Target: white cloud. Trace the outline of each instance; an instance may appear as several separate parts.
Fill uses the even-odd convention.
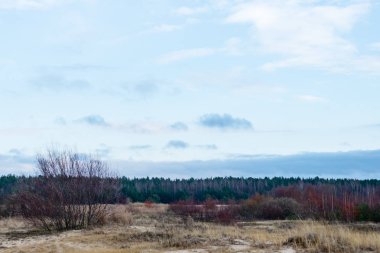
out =
[[[322,102],[326,100],[323,97],[311,95],[301,95],[297,97],[299,98],[298,99],[303,101],[310,102]]]
[[[158,63],[162,64],[166,64],[183,60],[202,57],[209,56],[216,54],[221,53],[229,55],[241,55],[241,39],[233,37],[227,40],[222,47],[208,48],[193,48],[174,51],[168,53],[158,58]]]
[[[380,57],[372,56],[362,56],[355,59],[351,60],[351,63],[353,67],[357,70],[365,72],[370,72],[374,74],[379,74],[380,72]]]
[[[186,16],[190,16],[198,14],[207,12],[208,10],[208,8],[206,7],[196,7],[192,8],[192,7],[183,6],[176,9],[175,12],[177,15]]]
[[[278,0],[266,1],[259,0],[239,5],[233,9],[232,13],[226,18],[227,23],[246,23],[253,26],[255,43],[257,43],[262,52],[280,56],[279,60],[265,63],[262,67],[267,70],[272,70],[278,68],[297,66],[312,66],[337,71],[343,70],[349,67],[357,67],[357,63],[361,58],[354,44],[345,38],[345,34],[349,33],[358,20],[368,12],[370,5],[367,1],[356,3],[350,2],[346,5],[330,3],[331,4],[323,4],[319,1]]]

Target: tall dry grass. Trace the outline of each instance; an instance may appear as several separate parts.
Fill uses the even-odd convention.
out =
[[[331,224],[314,221],[259,221],[245,222],[229,225],[193,221],[189,222],[166,211],[165,205],[157,205],[147,206],[143,204],[131,204],[127,205],[113,205],[107,211],[107,217],[106,226],[93,228],[88,230],[73,231],[52,235],[42,235],[3,244],[9,248],[2,250],[6,252],[37,252],[41,253],[50,252],[107,252],[111,253],[126,252],[166,252],[174,250],[201,249],[207,252],[278,252],[289,247],[293,248],[298,252],[308,252],[313,253],[320,252],[333,253],[380,252],[380,224],[376,225],[361,224],[360,229],[354,224]],[[16,224],[10,220],[0,224],[6,226],[12,226]],[[0,229],[0,238],[8,239],[9,235],[5,233],[1,234]],[[370,230],[374,227],[379,228],[379,230]],[[10,232],[12,228],[3,231]]]
[[[331,224],[313,221],[300,221],[296,228],[288,231],[288,238],[285,243],[293,246],[298,249],[306,249],[313,252],[344,253],[369,252],[380,252],[380,231],[360,230],[355,229],[355,226],[349,226],[349,224]]]
[[[125,225],[123,226],[131,225],[133,220],[132,215],[128,206],[124,205],[111,205],[107,207],[107,209],[105,217],[104,224],[113,225],[111,224]]]

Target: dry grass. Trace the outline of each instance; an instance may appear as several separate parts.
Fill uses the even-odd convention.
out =
[[[290,231],[288,242],[297,248],[303,248],[313,252],[334,252],[338,253],[370,252],[380,252],[380,233],[375,231],[356,230],[356,229],[345,224],[325,224],[312,221],[308,222],[302,222],[297,226],[297,230],[295,234]]]
[[[360,229],[351,225],[327,224],[311,221],[260,221],[225,226],[211,223],[204,223],[184,220],[169,213],[165,205],[146,206],[142,204],[112,206],[108,211],[107,220],[107,225],[87,230],[70,231],[61,233],[51,234],[36,233],[21,220],[16,219],[0,220],[0,251],[5,253],[14,252],[73,252],[107,252],[111,253],[128,252],[132,253],[143,252],[190,252],[183,249],[195,250],[191,252],[331,252],[380,252],[380,232],[373,229],[366,231],[366,225],[360,225]]]
[[[31,229],[31,226],[21,218],[0,218],[0,233],[2,234],[7,233],[11,231],[20,230]]]
[[[132,223],[132,214],[129,209],[128,206],[118,205],[113,205],[108,207],[107,214],[105,218],[105,224],[114,224],[127,225],[131,225]]]

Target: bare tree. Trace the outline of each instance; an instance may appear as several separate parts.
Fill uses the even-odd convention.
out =
[[[80,154],[70,151],[63,151],[50,150],[45,154],[37,155],[37,167],[41,175],[33,181],[30,185],[26,185],[15,194],[14,202],[18,204],[20,213],[25,218],[37,225],[49,230],[56,229],[61,230],[83,228],[102,223],[106,214],[107,204],[115,200],[117,192],[117,180],[111,177],[110,172],[106,163],[89,155]]]

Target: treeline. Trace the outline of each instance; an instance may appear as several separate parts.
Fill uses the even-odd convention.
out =
[[[230,203],[251,208],[243,208],[239,215],[251,216],[251,218],[263,218],[258,210],[262,210],[263,215],[269,213],[268,208],[274,213],[278,212],[282,208],[286,209],[284,200],[292,200],[292,207],[298,206],[297,212],[291,215],[321,219],[336,219],[349,221],[358,220],[364,220],[380,221],[380,180],[329,179],[315,178],[286,178],[282,177],[266,178],[247,178],[221,177],[202,179],[182,179],[148,178],[130,178],[122,177],[102,180],[112,180],[115,196],[108,198],[111,203],[140,202],[173,203],[182,203],[181,205],[194,205],[201,205],[210,200],[216,201],[220,206]],[[36,180],[44,180],[39,177],[18,177],[10,175],[0,177],[0,205],[5,203],[6,199],[14,193],[21,185],[35,185]],[[284,214],[277,216],[283,218]]]
[[[172,203],[173,210],[179,213],[209,220],[212,215],[215,219],[228,220],[233,218],[242,219],[280,219],[293,217],[332,220],[357,221],[373,221],[380,222],[380,180],[333,179],[311,178],[307,179],[278,177],[270,178],[237,178],[229,177],[223,178],[219,177],[207,179],[192,179],[174,180],[159,178],[130,179],[126,178],[121,178],[123,195],[127,196],[133,201],[146,201]],[[210,203],[217,203],[225,208],[212,210]]]
[[[122,193],[133,201],[143,202],[149,200],[153,202],[170,203],[178,201],[191,199],[197,202],[201,202],[211,198],[219,201],[238,200],[247,199],[257,194],[264,195],[280,194],[281,189],[287,195],[294,193],[299,200],[303,192],[311,192],[312,186],[317,189],[323,189],[324,199],[327,193],[337,195],[345,193],[355,196],[356,199],[367,199],[371,205],[374,197],[380,193],[380,180],[329,179],[315,178],[301,179],[303,178],[286,178],[282,177],[266,178],[245,178],[221,177],[202,179],[176,179],[176,180],[160,178],[140,178],[130,179],[124,177],[120,179],[122,187]],[[287,190],[288,186],[292,186]]]
[[[4,201],[8,195],[9,196],[15,190],[16,186],[17,183],[22,181],[22,177],[17,177],[13,175],[8,175],[6,176],[1,176],[0,179],[0,204],[4,204]]]

